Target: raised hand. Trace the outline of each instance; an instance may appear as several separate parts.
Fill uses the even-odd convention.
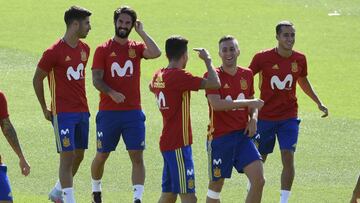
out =
[[[203,60],[205,61],[210,60],[211,60],[211,57],[208,51],[204,48],[193,48],[194,51],[198,52],[198,56]]]
[[[139,20],[138,19],[135,23],[135,24],[134,28],[135,26],[135,31],[139,34],[144,31],[143,28],[143,23]]]

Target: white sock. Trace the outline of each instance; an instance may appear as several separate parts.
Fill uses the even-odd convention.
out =
[[[101,184],[101,179],[97,180],[92,179],[92,192],[101,192],[102,191]]]
[[[281,190],[280,197],[280,203],[288,203],[288,200],[290,196],[291,191],[285,190]]]
[[[76,202],[74,196],[74,190],[71,186],[71,188],[66,188],[62,189],[65,202],[66,203],[74,203]]]
[[[133,187],[134,195],[133,193],[134,200],[137,199],[142,200],[142,197],[144,189],[144,185],[133,185]]]
[[[54,187],[55,188],[57,189],[55,190],[61,191],[62,189],[61,184],[59,180],[58,179]]]
[[[247,192],[249,192],[251,187],[251,184],[249,180],[248,179],[247,188]]]

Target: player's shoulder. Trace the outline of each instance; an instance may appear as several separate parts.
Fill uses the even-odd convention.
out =
[[[253,75],[253,71],[250,69],[246,67],[238,66],[238,72],[240,72],[242,74],[249,75]]]
[[[97,49],[103,49],[110,48],[113,42],[113,39],[110,39],[106,40],[106,41],[102,43],[97,46]]]
[[[84,42],[81,40],[79,40],[79,44],[80,46],[86,48],[84,49],[90,50],[90,46],[85,42]]]
[[[275,48],[267,48],[269,49],[264,49],[259,51],[254,55],[256,56],[263,56],[263,57],[271,55],[275,53]]]
[[[222,67],[218,67],[214,69],[216,73],[220,76],[220,74],[223,72],[221,68]],[[208,72],[206,72],[202,75],[205,77],[207,77],[208,76]]]
[[[6,101],[6,98],[4,93],[0,90],[0,100],[1,102]]]
[[[297,50],[293,50],[293,53],[295,57],[300,58],[306,58],[305,54],[302,52]]]
[[[140,48],[140,50],[143,46],[144,48],[144,43],[139,41],[131,40],[129,39],[128,43],[128,47],[131,48],[135,48],[136,49]]]
[[[45,51],[49,52],[53,52],[63,48],[64,44],[65,43],[63,39],[59,39],[57,40],[48,47]]]

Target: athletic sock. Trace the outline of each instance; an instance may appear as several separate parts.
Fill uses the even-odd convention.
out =
[[[65,188],[62,190],[63,192],[64,199],[66,203],[74,203],[76,202],[74,196],[74,190],[71,186],[71,188]]]
[[[288,200],[290,196],[291,191],[285,190],[281,190],[280,197],[280,203],[288,203]]]
[[[58,179],[54,187],[55,188],[57,189],[55,190],[61,191],[62,189],[61,184],[59,180]]]
[[[101,192],[102,191],[101,184],[101,179],[97,180],[92,179],[92,192]]]
[[[142,196],[144,191],[144,185],[133,185],[133,189],[134,193],[133,196],[135,201],[137,199],[142,200]]]

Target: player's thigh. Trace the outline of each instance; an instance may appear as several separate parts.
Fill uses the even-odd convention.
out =
[[[144,150],[145,148],[145,117],[144,113],[140,110],[133,110],[135,111],[126,112],[127,120],[123,122],[122,129],[122,134],[125,145],[127,150]]]
[[[121,133],[121,120],[119,120],[119,116],[117,112],[111,111],[99,111],[96,116],[96,139],[97,151],[101,153],[108,153],[115,150],[117,146],[120,139]]]
[[[10,184],[10,182],[7,175],[7,167],[3,165],[0,165],[0,202],[12,202],[13,198],[12,199],[12,194]]]
[[[195,174],[194,165],[192,157],[192,151],[190,146],[186,146],[172,151],[163,152],[163,156],[166,163],[168,175],[167,173],[167,183],[172,184],[168,186],[167,190],[162,192],[171,192],[176,194],[180,194],[195,193]],[[164,177],[163,182],[164,184]]]
[[[263,183],[262,184],[265,182],[264,175],[263,165],[262,161],[258,160],[256,160],[252,162],[244,167],[244,172],[250,181],[251,182]]]
[[[87,112],[83,112],[85,113],[80,113],[79,122],[76,124],[75,129],[75,145],[76,149],[86,149],[88,148],[89,128],[89,120],[90,114]]]
[[[254,137],[254,142],[258,149],[261,154],[267,154],[272,153],[275,145],[276,135],[275,137],[276,131],[276,122],[272,121],[260,120],[259,118],[257,125],[257,133],[258,135]]]
[[[243,134],[241,131],[237,137],[237,144],[235,148],[234,166],[239,173],[240,173],[244,172],[245,167],[257,161],[261,162],[261,156],[258,150],[255,145],[250,138]]]
[[[53,120],[52,121],[54,129],[55,136],[57,148],[58,153],[59,152],[64,152],[73,151],[76,149],[75,140],[75,128],[77,124],[79,121],[79,117],[78,113],[60,113],[58,114],[53,116]]]
[[[216,138],[212,140],[208,141],[207,145],[208,159],[208,163],[209,181],[216,181],[220,179],[226,178],[230,178],[231,176],[233,164],[235,148],[236,144],[236,133],[229,133],[231,134],[224,135]]]
[[[282,150],[289,150],[295,152],[298,139],[300,119],[295,118],[291,118],[283,121],[279,123],[278,132],[277,134],[280,148]]]

